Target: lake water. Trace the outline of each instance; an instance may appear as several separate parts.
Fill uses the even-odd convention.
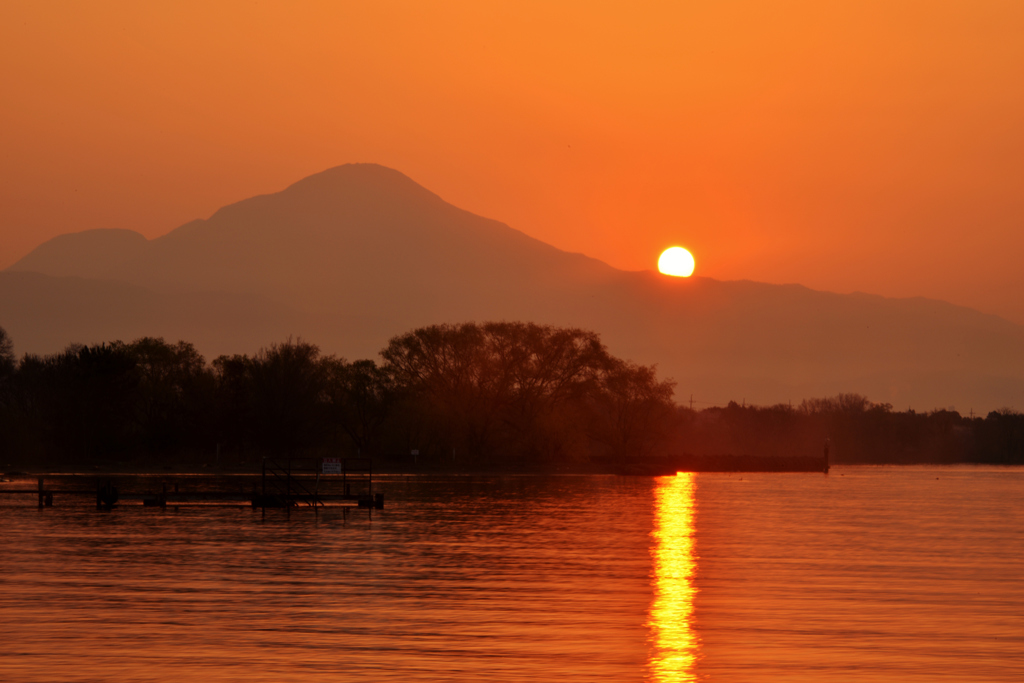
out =
[[[0,673],[2,681],[724,681],[1024,681],[1024,469],[847,467],[822,474],[688,474],[659,478],[603,477],[410,478],[381,482],[388,503],[384,511],[310,513],[224,508],[157,509],[127,506],[102,514],[83,502],[60,501],[41,511],[0,500]]]

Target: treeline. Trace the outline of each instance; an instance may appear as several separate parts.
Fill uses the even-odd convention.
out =
[[[8,341],[0,375],[0,446],[3,466],[89,467],[95,463],[153,467],[191,461],[223,466],[254,465],[264,455],[365,455],[419,467],[536,469],[580,464],[592,459],[644,458],[663,446],[674,412],[671,383],[657,381],[654,370],[612,357],[594,332],[521,323],[434,325],[392,339],[381,353],[382,361],[345,361],[300,340],[274,345],[253,355],[220,356],[208,364],[191,344],[150,338],[90,346],[72,346],[61,353],[44,357],[27,355],[15,363]]]
[[[680,410],[680,420],[675,429],[673,445],[678,452],[690,452],[707,456],[722,453],[750,454],[777,459],[792,454],[822,454],[827,442],[831,464],[950,464],[955,463],[1024,464],[1024,415],[1009,408],[991,412],[985,417],[967,417],[949,409],[928,412],[894,411],[890,404],[872,402],[858,394],[843,394],[830,398],[804,400],[799,406],[784,404],[769,407],[744,406],[734,403],[700,411]]]
[[[669,469],[695,462],[711,470],[731,457],[776,459],[820,457],[827,439],[832,463],[988,462],[1024,464],[1024,416],[1007,409],[971,419],[950,411],[900,412],[855,395],[805,401],[798,406],[751,407],[736,405],[695,411],[673,404],[673,383],[658,380],[654,368],[614,358],[594,333],[521,322],[429,326],[394,338],[375,360],[350,361],[321,353],[315,345],[299,340],[274,345],[254,355],[221,356],[208,363],[190,343],[150,338],[88,346],[72,346],[57,355],[14,357],[8,336],[0,328],[0,465],[8,469],[120,467],[146,469],[181,466],[255,468],[263,456],[372,456],[383,466],[405,469],[635,471]]]

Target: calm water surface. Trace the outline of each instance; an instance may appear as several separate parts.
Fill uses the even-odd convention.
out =
[[[629,681],[1024,681],[1024,470],[963,468],[839,468],[831,474],[690,474],[655,479],[604,477],[417,478],[383,482],[389,508],[368,514],[255,512],[243,507],[167,510],[127,506],[102,514],[82,502],[60,501],[43,511],[0,502],[0,675],[3,681]]]

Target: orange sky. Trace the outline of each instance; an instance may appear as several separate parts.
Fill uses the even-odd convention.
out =
[[[440,9],[413,2],[288,2],[62,3],[5,1],[0,7],[0,267],[6,267],[53,234],[102,227],[131,228],[152,238],[230,202],[277,190],[307,175],[344,162],[372,161],[396,168],[458,206],[492,217],[566,250],[583,252],[625,269],[653,268],[661,248],[680,243],[696,253],[699,274],[720,278],[801,283],[819,289],[944,298],[1024,321],[1024,2],[858,1],[524,2],[448,2]]]

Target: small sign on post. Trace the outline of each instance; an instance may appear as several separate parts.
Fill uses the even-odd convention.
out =
[[[340,458],[322,458],[322,474],[342,474],[342,464]]]

